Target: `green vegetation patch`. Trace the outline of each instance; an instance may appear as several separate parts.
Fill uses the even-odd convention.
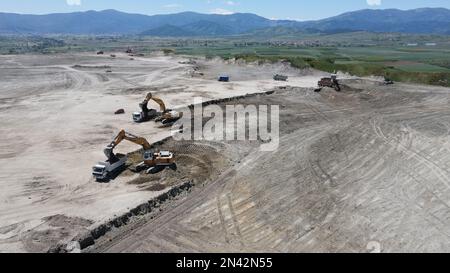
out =
[[[404,61],[386,62],[382,62],[381,59],[376,61],[365,61],[363,60],[343,58],[339,60],[334,59],[336,55],[334,52],[327,57],[315,57],[271,56],[263,56],[253,53],[233,55],[234,58],[248,62],[257,62],[261,63],[268,62],[286,61],[290,62],[292,66],[301,69],[310,67],[315,69],[332,73],[340,71],[352,74],[358,76],[383,76],[391,79],[395,81],[404,82],[420,83],[424,84],[445,86],[450,87],[450,70],[446,68],[435,65],[417,62]]]
[[[393,66],[397,69],[408,72],[450,72],[450,69],[448,69],[444,67],[439,66],[430,64],[415,62],[398,62],[396,65],[394,62]]]

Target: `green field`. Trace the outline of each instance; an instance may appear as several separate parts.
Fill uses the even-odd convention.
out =
[[[280,39],[245,37],[213,38],[158,38],[127,36],[65,36],[31,37],[24,36],[16,37],[9,36],[0,38],[0,54],[17,54],[36,53],[49,54],[69,52],[94,51],[100,50],[109,51],[124,51],[128,48],[132,48],[137,52],[146,54],[158,50],[164,50],[168,53],[187,55],[241,59],[250,62],[274,62],[287,59],[294,67],[303,68],[310,67],[328,72],[341,71],[346,72],[359,76],[375,75],[388,77],[395,81],[401,81],[446,86],[450,86],[450,36],[361,33],[345,33],[330,35],[308,35],[304,37],[295,37]],[[429,42],[436,43],[436,46],[425,46]],[[406,46],[413,42],[418,46]]]
[[[425,63],[411,62],[412,63],[402,64],[394,64],[393,66],[397,69],[407,72],[413,72],[417,71],[424,72],[450,72],[450,69],[443,67],[435,65]]]

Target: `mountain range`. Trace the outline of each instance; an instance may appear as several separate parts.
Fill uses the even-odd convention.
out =
[[[313,21],[271,20],[251,13],[237,13],[228,15],[210,14],[203,14],[192,12],[152,16],[120,12],[115,10],[93,11],[39,15],[0,13],[0,34],[30,34],[34,35],[53,34],[94,35],[143,35],[165,37],[222,36],[237,35],[262,32],[269,33],[276,29],[275,33],[289,33],[294,34],[306,32],[326,33],[360,31],[439,34],[450,35],[450,10],[443,8],[423,8],[411,10],[400,10],[396,9],[374,10],[369,9],[349,12],[336,16],[320,20]]]

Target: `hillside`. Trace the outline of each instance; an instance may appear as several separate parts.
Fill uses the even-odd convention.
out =
[[[135,35],[140,34],[160,36],[222,36],[252,33],[283,35],[314,32],[329,33],[360,31],[441,34],[450,34],[450,10],[442,8],[424,8],[404,11],[394,9],[382,10],[363,10],[345,13],[337,16],[321,20],[301,22],[286,20],[271,20],[251,13],[239,13],[227,15],[209,14],[203,14],[192,12],[186,12],[174,14],[149,16],[145,15],[124,13],[114,10],[94,11],[40,15],[27,15],[7,13],[0,13],[0,34],[31,34],[35,35],[50,34],[70,34],[107,35],[118,34]]]

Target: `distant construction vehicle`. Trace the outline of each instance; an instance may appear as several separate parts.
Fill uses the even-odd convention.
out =
[[[384,80],[384,85],[390,85],[394,84],[394,80],[393,82],[390,78],[385,77]]]
[[[218,81],[221,82],[229,82],[230,81],[230,77],[228,76],[219,76]]]
[[[283,75],[279,74],[277,74],[272,78],[276,81],[286,81],[288,80],[288,76]]]
[[[163,100],[159,98],[152,95],[152,93],[148,93],[146,97],[142,103],[140,103],[141,112],[137,112],[133,113],[133,119],[136,123],[140,123],[148,121],[155,119],[156,122],[160,122],[165,125],[176,122],[178,120],[182,117],[182,113],[177,112],[166,108],[166,106]],[[160,113],[155,109],[149,109],[148,104],[151,100],[155,101],[160,107]]]
[[[322,78],[318,83],[319,88],[315,90],[317,91],[315,92],[320,92],[323,87],[327,87],[334,88],[337,92],[341,91],[341,88],[336,75],[332,75],[331,77]]]

